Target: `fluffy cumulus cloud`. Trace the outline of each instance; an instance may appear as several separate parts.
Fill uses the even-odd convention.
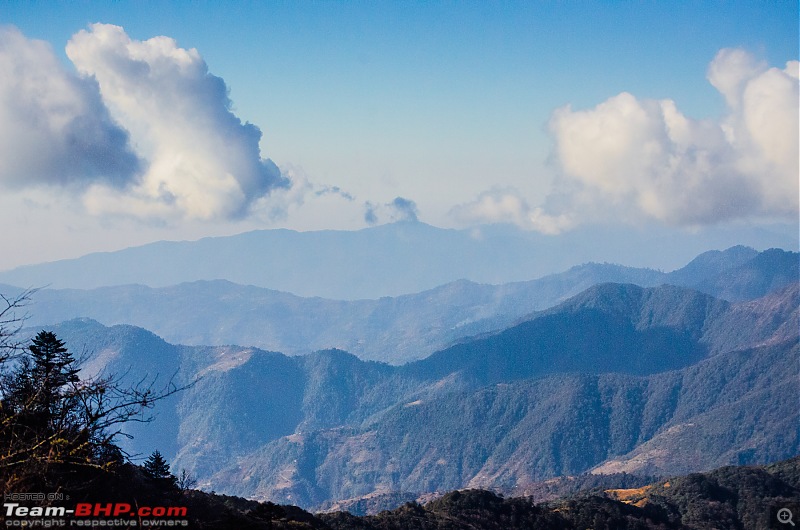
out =
[[[556,155],[563,172],[564,186],[569,189],[569,202],[559,214],[587,212],[627,212],[675,225],[696,226],[740,218],[767,217],[797,217],[798,210],[798,61],[791,61],[783,68],[770,68],[741,49],[723,49],[716,55],[708,70],[708,80],[724,97],[729,111],[723,120],[695,120],[682,114],[671,100],[643,100],[627,93],[617,95],[589,110],[576,111],[567,106],[554,112],[549,125],[556,144]]]
[[[121,27],[97,24],[74,35],[67,46],[67,56],[76,66],[77,74],[64,67],[46,43],[28,39],[13,27],[0,28],[0,144],[0,185],[8,189],[31,187],[65,190],[78,194],[89,211],[98,214],[119,214],[152,220],[189,219],[213,220],[242,218],[266,203],[269,211],[281,212],[286,206],[268,200],[274,190],[283,199],[297,195],[287,192],[291,182],[271,160],[262,158],[259,146],[261,130],[233,115],[224,80],[210,74],[206,64],[195,49],[182,49],[168,37],[156,37],[142,42],[131,39]]]
[[[127,194],[121,195],[103,184],[94,185],[87,193],[86,204],[95,212],[124,212],[145,216],[163,216],[175,213],[188,218],[208,219],[241,217],[247,214],[253,203],[275,189],[288,187],[289,183],[272,161],[261,157],[259,146],[261,132],[255,125],[241,122],[231,111],[231,104],[223,80],[210,74],[206,64],[197,51],[179,48],[174,40],[167,37],[157,37],[144,41],[133,40],[119,26],[96,24],[72,37],[67,46],[67,54],[81,75],[96,80],[103,100],[109,108],[112,116],[129,131],[135,148],[148,163],[139,183]]]
[[[742,49],[722,49],[708,68],[708,81],[722,94],[728,109],[722,120],[695,120],[681,113],[673,100],[645,100],[628,93],[621,93],[588,110],[573,110],[569,105],[554,111],[548,125],[555,143],[554,158],[560,169],[556,185],[542,205],[533,208],[516,189],[491,189],[472,202],[455,207],[449,214],[460,224],[508,223],[549,234],[560,233],[582,223],[611,220],[629,222],[652,219],[675,226],[695,227],[739,219],[797,219],[799,190],[798,61],[791,61],[782,68],[770,67]]]
[[[136,183],[141,170],[141,161],[131,148],[127,131],[112,119],[98,92],[94,79],[77,77],[64,69],[47,43],[28,39],[14,27],[0,27],[0,145],[0,186],[13,189],[47,186],[64,186],[81,190],[93,183],[117,190]]]

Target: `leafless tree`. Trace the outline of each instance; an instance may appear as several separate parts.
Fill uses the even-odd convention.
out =
[[[14,296],[8,296],[0,293],[0,367],[17,353],[23,349],[23,345],[20,339],[20,332],[28,315],[25,307],[30,303],[32,295],[36,293],[38,289],[27,289]]]
[[[123,462],[126,456],[114,441],[123,434],[122,426],[129,421],[147,422],[153,418],[148,412],[159,401],[181,390],[172,378],[161,387],[156,387],[156,379],[143,378],[132,384],[124,383],[124,375],[101,375],[85,379],[79,377],[80,366],[66,347],[52,332],[43,331],[26,347],[19,334],[26,315],[19,315],[34,291],[27,291],[16,297],[0,296],[0,422],[0,482],[5,490],[35,486],[59,488],[65,476],[74,476],[79,469],[110,470]]]
[[[197,483],[196,478],[189,473],[186,469],[182,469],[180,474],[177,477],[176,484],[181,492],[184,492],[192,489],[196,487]]]

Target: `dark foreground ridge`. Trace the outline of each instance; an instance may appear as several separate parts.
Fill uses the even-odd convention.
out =
[[[506,529],[582,529],[717,528],[748,529],[773,527],[780,507],[800,505],[800,458],[796,458],[766,467],[727,467],[706,473],[697,473],[665,480],[646,487],[632,490],[590,490],[560,500],[538,505],[526,498],[502,498],[490,492],[477,490],[455,491],[425,505],[407,504],[400,508],[373,516],[357,517],[344,513],[321,515],[321,521],[333,529]]]
[[[177,488],[174,482],[150,480],[139,467],[128,464],[121,466],[113,473],[101,473],[72,500],[97,505],[127,503],[134,507],[149,506],[174,506],[186,509],[185,517],[161,519],[195,529],[254,529],[400,530],[469,529],[475,530],[598,529],[696,529],[714,528],[741,529],[780,528],[777,511],[788,507],[795,515],[800,507],[800,456],[773,465],[724,467],[713,471],[670,478],[636,489],[591,489],[551,502],[536,504],[529,498],[505,498],[488,491],[474,490],[453,491],[427,504],[408,503],[394,510],[361,517],[344,512],[314,515],[297,507],[255,502],[239,498]]]

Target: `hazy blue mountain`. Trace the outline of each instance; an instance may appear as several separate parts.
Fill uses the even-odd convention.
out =
[[[286,230],[265,230],[188,242],[160,242],[113,252],[91,254],[80,258],[27,266],[0,273],[0,282],[24,287],[85,288],[132,284],[162,287],[191,281],[224,279],[235,283],[258,286],[296,294],[348,300],[415,293],[460,279],[493,284],[523,281],[562,271],[577,263],[608,262],[669,270],[679,267],[699,253],[710,248],[726,248],[735,244],[747,244],[761,248],[775,247],[797,249],[797,232],[786,228],[721,231],[708,230],[703,236],[683,235],[678,242],[675,234],[660,233],[657,227],[646,231],[630,228],[587,226],[556,237],[525,231],[506,225],[487,226],[468,230],[442,229],[416,222],[403,222],[354,231],[297,232]]]
[[[717,277],[721,273],[745,264],[757,256],[758,252],[752,248],[738,245],[725,250],[710,250],[699,255],[683,267],[668,274],[669,282],[678,285],[695,285],[703,282],[710,278]]]
[[[711,346],[703,342],[703,329],[728,309],[729,304],[698,292],[673,286],[646,289],[630,284],[604,284],[592,288],[562,304],[536,315],[533,319],[496,334],[454,346],[401,368],[410,372],[433,373],[440,377],[452,372],[460,372],[482,384],[535,377],[550,373],[571,372],[593,372],[601,365],[605,371],[638,374],[658,372],[690,365],[706,357]]]
[[[730,301],[741,301],[760,297],[779,288],[797,281],[800,276],[800,260],[796,252],[788,252],[773,248],[759,253],[750,248],[736,246],[723,252],[713,251],[703,253],[683,268],[666,275],[663,282],[693,288]]]
[[[241,344],[291,354],[303,354],[322,349],[338,348],[351,352],[363,359],[379,360],[396,364],[418,359],[449,346],[465,337],[507,328],[533,312],[551,307],[598,283],[613,282],[652,286],[664,283],[688,286],[732,301],[759,297],[774,289],[797,280],[798,254],[779,250],[760,252],[743,247],[735,247],[728,250],[704,253],[681,269],[669,274],[617,265],[590,263],[535,280],[490,286],[461,280],[415,294],[369,300],[345,301],[303,297],[258,287],[238,285],[225,281],[201,281],[160,288],[131,285],[84,290],[66,289],[45,289],[37,293],[30,308],[30,325],[45,325],[79,317],[92,318],[106,325],[131,324],[151,330],[170,342],[191,345]],[[10,295],[20,290],[6,285],[0,291]]]
[[[343,351],[329,350],[296,357],[236,346],[171,346],[149,332],[130,326],[104,327],[88,319],[69,322],[54,329],[74,349],[95,352],[101,363],[136,380],[144,371],[164,377],[176,372],[179,383],[197,382],[174,399],[159,405],[152,433],[136,437],[127,450],[148,454],[157,447],[170,457],[176,469],[189,468],[206,488],[312,506],[328,501],[391,491],[422,492],[469,486],[512,488],[555,475],[626,470],[657,474],[738,462],[764,462],[789,456],[798,450],[796,372],[798,287],[794,285],[757,300],[732,304],[686,288],[605,284],[594,287],[509,329],[454,346],[415,363],[399,367],[364,361]],[[726,338],[734,326],[736,339]]]
[[[653,285],[662,275],[655,271],[603,264],[587,264],[537,280],[500,285],[485,285],[462,280],[416,294],[370,300],[340,301],[317,298],[306,298],[252,286],[243,286],[224,281],[201,281],[160,288],[132,285],[85,290],[65,289],[45,289],[37,292],[30,307],[29,325],[45,325],[80,317],[92,318],[106,325],[129,324],[149,329],[171,342],[190,345],[208,345],[241,344],[291,354],[303,354],[322,349],[337,348],[347,350],[362,358],[398,363],[423,357],[464,337],[505,327],[531,312],[552,306],[599,282],[630,282]],[[0,288],[4,293],[17,293],[19,289],[7,286]]]

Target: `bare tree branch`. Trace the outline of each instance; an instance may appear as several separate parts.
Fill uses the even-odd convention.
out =
[[[108,469],[124,461],[127,456],[115,443],[119,436],[129,436],[122,428],[129,422],[149,422],[154,418],[149,412],[159,402],[192,385],[178,385],[176,371],[163,386],[157,386],[158,376],[143,376],[133,383],[126,383],[131,370],[120,375],[97,375],[83,379],[79,379],[80,365],[89,359],[84,350],[79,363],[53,332],[41,331],[26,349],[18,337],[26,314],[19,317],[19,312],[27,303],[34,291],[28,290],[16,297],[0,296],[0,425],[0,481],[5,487],[49,481],[53,477],[63,476],[64,470],[81,468]],[[17,359],[10,367],[4,364],[13,356]],[[52,485],[61,486],[56,480]]]
[[[14,296],[8,296],[0,293],[0,368],[7,361],[24,349],[19,333],[29,316],[25,308],[30,303],[32,296],[40,289],[36,288],[29,288]]]

